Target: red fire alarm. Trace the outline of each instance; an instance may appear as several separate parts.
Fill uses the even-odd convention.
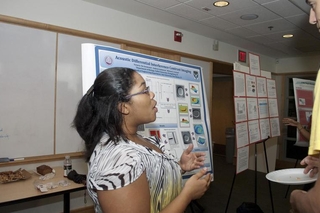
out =
[[[246,63],[246,57],[247,53],[244,51],[239,50],[238,53],[238,61]]]
[[[183,34],[181,32],[175,31],[174,32],[174,41],[179,42],[183,41],[182,40],[182,38]]]

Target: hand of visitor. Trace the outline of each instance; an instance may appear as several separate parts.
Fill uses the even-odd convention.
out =
[[[311,156],[308,156],[304,158],[300,163],[302,165],[307,165],[304,170],[305,175],[306,174],[310,172],[309,176],[312,178],[313,177],[317,174],[319,170],[318,171],[319,165],[319,158]]]
[[[290,118],[283,118],[282,122],[286,125],[293,126],[297,127],[299,129],[304,127],[299,123],[300,122],[294,120]]]

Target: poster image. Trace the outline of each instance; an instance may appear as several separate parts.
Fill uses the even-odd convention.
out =
[[[311,124],[311,118],[313,106],[313,92],[315,84],[315,81],[311,80],[303,79],[293,78],[293,85],[295,101],[297,120],[298,122],[302,124],[303,127],[307,129],[310,128]],[[309,142],[297,129],[297,138],[296,143],[305,143]]]
[[[192,143],[194,147],[193,152],[204,152],[206,155],[204,167],[208,167],[208,172],[213,173],[213,168],[212,147],[210,129],[210,117],[205,94],[205,90],[201,67],[151,56],[107,46],[97,45],[96,44],[82,44],[82,68],[83,92],[85,93],[93,83],[97,75],[105,69],[113,67],[127,67],[136,70],[145,80],[146,84],[155,95],[154,99],[157,101],[157,105],[158,111],[156,115],[156,121],[143,125],[139,130],[139,134],[146,136],[154,135],[160,138],[165,145],[165,148],[171,152],[178,160],[185,149]],[[198,169],[191,172],[187,172],[182,176],[185,180],[198,171]]]

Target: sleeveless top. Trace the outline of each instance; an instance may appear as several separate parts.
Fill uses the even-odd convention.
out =
[[[138,179],[145,170],[149,186],[150,194],[150,213],[158,213],[170,203],[181,192],[182,184],[182,180],[180,171],[180,167],[175,157],[166,150],[160,140],[154,136],[145,138],[151,143],[157,146],[164,153],[159,153],[147,147],[135,143],[129,140],[126,142],[123,140],[116,144],[112,140],[107,144],[105,144],[109,137],[106,133],[97,145],[89,160],[89,166],[87,178],[87,184],[88,192],[94,203],[96,213],[102,213],[96,191],[101,190],[115,190],[119,188],[124,187]]]

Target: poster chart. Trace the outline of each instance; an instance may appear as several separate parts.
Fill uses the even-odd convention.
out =
[[[97,75],[102,71],[108,68],[115,67],[126,67],[136,70],[145,79],[146,84],[155,95],[158,111],[154,122],[139,127],[139,134],[146,136],[158,136],[165,145],[168,150],[179,160],[182,153],[191,143],[195,146],[193,152],[205,152],[206,156],[205,165],[210,173],[213,173],[213,167],[212,148],[210,130],[210,119],[205,92],[205,87],[203,81],[202,68],[198,66],[183,63],[160,58],[110,47],[92,44],[82,44],[82,61],[83,93],[86,93],[93,83]],[[183,179],[186,179],[199,170],[196,170],[183,174]]]
[[[293,78],[293,83],[295,102],[296,109],[297,121],[301,123],[304,128],[309,128],[311,125],[311,117],[313,105],[313,92],[315,84],[315,81],[311,80],[303,79]],[[297,137],[296,144],[307,145],[309,142],[306,138],[305,139],[297,128]]]
[[[237,159],[236,172],[239,173],[249,168],[249,145],[260,142],[269,138],[272,137],[280,136],[280,132],[278,108],[275,80],[270,79],[263,76],[254,75],[246,69],[233,70],[234,90],[235,123],[235,135],[237,151]],[[262,72],[254,72],[258,74]],[[245,70],[245,72],[241,71]]]

